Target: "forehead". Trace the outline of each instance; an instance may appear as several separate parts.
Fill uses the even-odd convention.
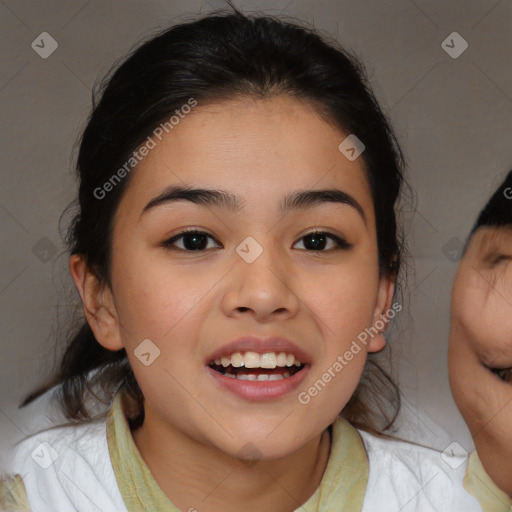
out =
[[[247,207],[262,207],[262,199],[277,202],[292,189],[304,189],[337,187],[356,197],[365,209],[372,208],[369,186],[362,156],[351,162],[339,151],[338,146],[349,135],[322,118],[314,104],[283,96],[267,99],[242,98],[225,102],[197,106],[166,134],[133,170],[125,201],[130,208],[141,210],[147,201],[171,184],[217,188],[236,191]]]

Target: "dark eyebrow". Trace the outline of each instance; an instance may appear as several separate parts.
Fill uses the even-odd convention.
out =
[[[244,206],[244,202],[237,196],[228,191],[172,185],[164,189],[162,193],[152,199],[142,210],[139,220],[146,213],[157,206],[177,201],[188,201],[199,205],[224,208],[234,213],[238,213]],[[283,216],[290,211],[327,203],[337,203],[349,205],[358,212],[366,225],[366,217],[363,208],[350,194],[337,189],[324,189],[320,190],[299,190],[285,197],[279,206],[280,211]]]

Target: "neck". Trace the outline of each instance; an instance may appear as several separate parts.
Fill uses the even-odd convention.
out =
[[[271,510],[275,512],[291,512],[299,508],[311,497],[319,486],[329,458],[331,441],[329,431],[325,430],[294,453],[276,460],[248,462],[242,461],[206,444],[199,442],[178,429],[169,428],[168,424],[158,420],[146,409],[144,424],[132,433],[135,444],[161,490],[180,510],[210,512],[221,510],[228,512]]]

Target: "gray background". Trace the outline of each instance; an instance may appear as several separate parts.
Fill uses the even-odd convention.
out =
[[[403,217],[409,239],[411,268],[399,333],[393,339],[393,357],[401,386],[410,404],[405,406],[406,422],[431,433],[430,441],[442,450],[450,440],[456,440],[467,450],[473,449],[470,436],[452,400],[448,386],[446,356],[451,286],[459,250],[480,208],[512,166],[512,0],[396,0],[288,1],[234,1],[246,11],[259,10],[275,14],[282,13],[310,22],[353,49],[364,61],[376,94],[391,119],[407,159],[409,179],[418,201]],[[224,6],[224,2],[174,1],[31,1],[9,0],[0,2],[0,30],[2,62],[0,84],[2,131],[0,210],[1,239],[0,254],[0,316],[1,320],[0,397],[1,471],[12,443],[43,423],[41,414],[48,411],[44,399],[23,410],[16,409],[21,398],[41,382],[51,369],[57,333],[66,328],[66,315],[80,310],[79,298],[67,269],[68,258],[58,230],[59,215],[76,193],[73,146],[89,112],[91,85],[109,69],[112,63],[154,30]],[[48,32],[58,43],[58,49],[47,59],[41,58],[30,45],[43,32]],[[467,50],[454,60],[440,45],[455,30],[470,44]],[[428,423],[432,417],[443,430]]]

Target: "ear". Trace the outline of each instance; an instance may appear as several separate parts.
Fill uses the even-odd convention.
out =
[[[94,273],[90,271],[82,257],[77,254],[70,255],[69,266],[70,273],[81,297],[82,302],[86,319],[97,341],[105,348],[114,351],[124,348],[122,341],[117,313],[115,307],[112,293],[109,287],[99,281],[98,277]]]
[[[390,311],[395,287],[395,280],[394,276],[387,275],[380,278],[377,301],[376,304],[373,317],[373,329],[378,332],[383,332],[386,330],[389,320],[387,313]],[[386,344],[386,338],[381,334],[377,334],[371,338],[368,344],[368,352],[377,352],[383,349]]]

